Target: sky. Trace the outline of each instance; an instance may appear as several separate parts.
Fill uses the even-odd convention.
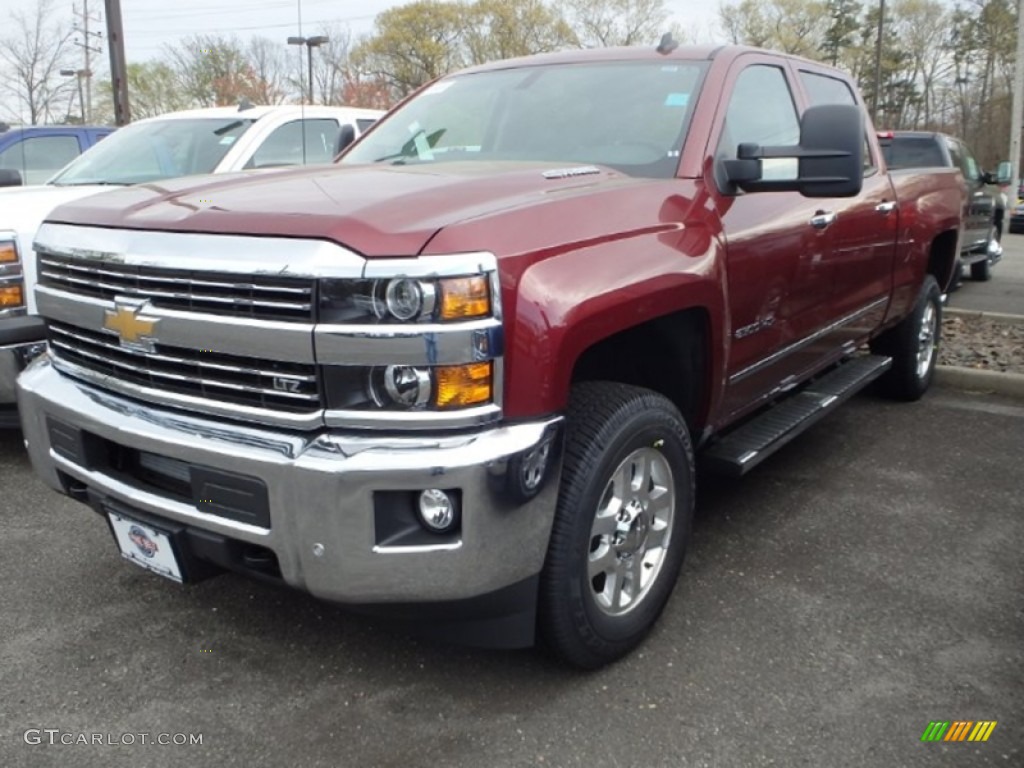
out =
[[[125,26],[126,56],[129,62],[160,58],[163,46],[197,33],[234,34],[241,38],[257,35],[280,39],[284,46],[286,36],[299,34],[299,2],[294,0],[121,0],[123,21]],[[308,34],[322,23],[339,23],[350,28],[354,36],[372,31],[375,14],[404,3],[408,0],[301,0],[302,25]],[[666,4],[680,28],[692,30],[701,42],[713,41],[719,0],[667,0]],[[37,0],[3,0],[3,10],[33,12]],[[80,8],[83,0],[53,0],[53,12],[70,17],[73,4]],[[102,16],[103,0],[88,0],[91,16]],[[108,55],[104,48],[103,59],[105,63]]]

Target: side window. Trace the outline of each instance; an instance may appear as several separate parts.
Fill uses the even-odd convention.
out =
[[[375,119],[357,119],[356,124],[359,134],[366,132],[376,121]]]
[[[805,71],[800,71],[799,76],[804,89],[807,93],[810,105],[815,106],[829,104],[840,104],[856,106],[856,99],[848,84],[840,79]],[[864,149],[864,167],[866,172],[877,167],[872,151],[872,144],[865,134]]]
[[[964,177],[972,181],[980,181],[981,175],[978,166],[971,152],[965,145],[961,145],[962,153],[962,165]]]
[[[737,145],[752,142],[765,146],[796,145],[799,141],[799,121],[795,104],[784,74],[780,68],[768,65],[753,65],[744,70],[737,79],[727,107],[726,118],[717,149],[718,156],[728,159],[736,159]],[[797,163],[796,159],[763,160],[762,172],[764,179],[787,179],[797,177]]]
[[[293,121],[280,126],[272,132],[254,154],[246,168],[263,168],[296,165],[307,164],[330,163],[334,156],[340,131],[340,127],[337,121],[332,119],[311,119],[304,121]]]
[[[811,105],[837,104],[856,105],[856,101],[853,93],[846,82],[836,78],[805,71],[801,71],[799,75],[803,86],[808,95]]]
[[[81,153],[77,138],[73,136],[41,136],[27,138],[5,150],[0,156],[0,168],[19,170],[25,185],[35,185],[42,184]]]

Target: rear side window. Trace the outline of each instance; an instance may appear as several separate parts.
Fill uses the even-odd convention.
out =
[[[804,89],[808,96],[811,106],[834,104],[857,106],[856,98],[848,83],[840,79],[821,74],[804,71],[800,71],[799,75]],[[869,173],[876,165],[871,143],[865,134],[864,149],[864,162],[865,172]]]
[[[340,130],[338,122],[332,119],[310,119],[289,122],[275,129],[259,148],[247,165],[247,168],[262,168],[309,164],[321,164],[331,162],[336,152]]]
[[[815,106],[819,105],[834,104],[856,105],[856,101],[852,91],[847,83],[839,79],[819,74],[801,71],[800,76],[801,82],[808,95],[811,105]]]
[[[911,168],[945,167],[946,163],[938,141],[934,138],[924,137],[917,138],[903,137],[895,137],[883,143],[883,154],[890,169]],[[950,146],[950,151],[954,158],[954,163],[958,165],[958,153]]]
[[[360,134],[365,132],[377,121],[374,119],[356,119],[356,125]]]

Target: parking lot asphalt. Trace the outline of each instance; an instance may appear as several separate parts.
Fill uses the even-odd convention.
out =
[[[481,651],[424,641],[308,597],[227,575],[185,589],[120,560],[104,521],[83,506],[50,492],[32,475],[17,433],[0,433],[3,532],[0,536],[0,765],[10,768],[49,766],[447,766],[473,768],[516,766],[698,766],[738,768],[761,766],[1024,766],[1024,449],[1024,403],[934,389],[921,403],[900,406],[863,394],[737,483],[701,479],[694,536],[680,584],[660,624],[637,654],[589,675],[566,670],[539,653]],[[933,720],[997,720],[987,743],[922,743],[922,733]],[[202,745],[141,745],[140,734],[202,734]],[[135,744],[60,745],[83,734],[118,743],[132,733]],[[52,746],[44,729],[59,729]]]
[[[961,309],[1020,315],[1024,315],[1024,234],[1015,234],[1005,233],[1002,239],[1004,254],[1000,262],[993,266],[991,280],[981,283],[965,278],[960,289],[950,295],[949,306]]]

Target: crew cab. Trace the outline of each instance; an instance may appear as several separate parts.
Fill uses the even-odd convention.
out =
[[[143,183],[156,185],[172,177],[331,162],[336,155],[378,119],[383,112],[343,107],[241,107],[182,111],[139,121],[119,131],[99,146],[71,162],[44,185],[0,190],[0,427],[17,425],[14,384],[17,374],[42,347],[44,332],[42,321],[36,316],[32,288],[36,279],[35,262],[30,256],[32,240],[43,218],[58,204],[85,197],[111,187]]]
[[[847,75],[815,62],[755,49],[679,47],[667,36],[660,46],[565,52],[490,64],[441,78],[401,104],[341,156],[339,166],[143,185],[63,205],[49,216],[35,239],[42,276],[36,291],[50,346],[19,378],[21,418],[31,463],[52,488],[90,505],[112,530],[111,552],[181,583],[230,569],[366,610],[387,612],[462,641],[508,647],[543,641],[568,663],[591,668],[619,658],[642,641],[673,591],[689,539],[698,457],[709,470],[742,475],[871,381],[899,399],[919,399],[932,381],[943,293],[953,274],[961,232],[960,181],[955,171],[889,174],[861,98]]]
[[[55,126],[34,126],[12,129],[6,124],[0,123],[0,187],[41,184],[64,166],[114,131],[114,127],[65,125]]]
[[[904,169],[951,168],[960,170],[963,187],[963,237],[961,243],[961,264],[970,269],[972,279],[986,281],[991,278],[991,268],[1002,256],[1001,236],[1006,218],[1007,199],[997,185],[1009,183],[1007,167],[1005,177],[981,170],[968,146],[962,140],[941,133],[921,131],[891,131],[878,134],[888,167],[894,171]]]

